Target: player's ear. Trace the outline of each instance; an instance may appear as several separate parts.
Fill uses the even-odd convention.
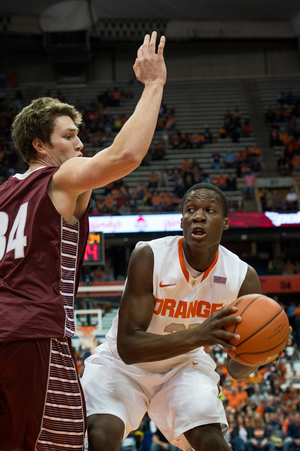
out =
[[[228,230],[229,228],[229,222],[228,218],[224,218],[224,230]]]
[[[182,219],[181,217],[180,224],[180,228],[183,229],[182,220]]]
[[[35,149],[38,153],[44,152],[43,142],[39,139],[34,139],[32,142],[32,144]]]

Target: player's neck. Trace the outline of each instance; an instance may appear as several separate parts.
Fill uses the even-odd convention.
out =
[[[213,262],[217,254],[219,246],[215,247],[212,249],[201,252],[196,252],[192,249],[187,246],[185,242],[183,242],[183,250],[184,256],[189,265],[194,269],[199,272],[205,272],[210,266]]]

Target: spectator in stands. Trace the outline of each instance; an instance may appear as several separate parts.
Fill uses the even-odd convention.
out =
[[[274,211],[281,212],[283,208],[283,201],[279,194],[277,190],[273,190],[272,194],[273,200],[273,205]]]
[[[193,148],[198,148],[198,149],[202,148],[205,143],[205,135],[203,133],[199,132],[195,138]]]
[[[249,119],[245,119],[243,128],[242,129],[242,136],[245,137],[249,137],[251,133],[252,130],[251,127]]]
[[[298,197],[296,192],[294,188],[292,186],[289,191],[286,195],[285,200],[285,207],[286,211],[290,212],[294,212],[298,210]]]
[[[272,108],[270,107],[265,114],[265,121],[267,125],[272,125],[274,123],[276,115]]]
[[[213,170],[214,169],[221,169],[222,163],[222,158],[219,152],[214,152],[211,158],[211,162]]]
[[[285,437],[282,429],[282,425],[277,421],[275,420],[276,416],[276,413],[271,411],[268,416],[269,416],[269,420],[265,423],[266,436],[268,440],[274,443],[276,448],[282,448],[283,444],[283,441]]]
[[[158,173],[158,186],[159,188],[164,187],[168,188],[169,186],[169,175],[165,166],[163,166],[163,167]]]
[[[153,451],[179,451],[179,448],[172,444],[165,438],[161,431],[157,428],[152,437],[152,442],[150,450]]]
[[[206,127],[204,133],[205,143],[209,143],[209,144],[213,142],[213,137],[212,133],[208,127]]]
[[[161,212],[162,210],[162,199],[158,192],[159,191],[154,191],[152,196],[151,199],[152,210],[154,213]]]
[[[296,451],[300,450],[300,413],[296,412],[294,416],[294,418],[288,426],[287,434],[287,438],[284,441],[284,445],[283,450],[285,451],[289,451],[291,450]]]
[[[121,96],[122,96],[121,92],[118,87],[115,87],[112,93],[112,98],[111,105],[119,107],[120,106]]]
[[[280,108],[284,108],[286,104],[286,97],[285,92],[281,92],[278,96],[277,99],[277,103]]]
[[[166,211],[172,212],[173,211],[178,211],[180,208],[180,199],[178,195],[174,193],[173,193],[171,197],[171,201],[169,205],[166,207]]]
[[[248,170],[244,176],[245,184],[244,193],[245,191],[245,198],[249,200],[253,200],[254,198],[254,190],[255,176]]]
[[[293,262],[289,259],[288,258],[284,266],[284,273],[290,275],[294,274],[294,270],[295,266]]]
[[[276,146],[280,146],[283,144],[279,137],[279,132],[278,127],[277,125],[273,125],[271,130],[270,137],[270,146],[272,147]]]
[[[153,171],[149,174],[148,179],[148,188],[150,189],[159,187],[158,186],[158,174],[155,172]]]
[[[183,174],[188,173],[186,172],[191,172],[192,168],[192,162],[188,159],[190,158],[186,158],[182,161],[181,165],[181,169]]]
[[[177,149],[181,148],[181,134],[179,130],[176,130],[174,134],[171,135],[169,139],[171,146],[173,149]]]
[[[223,157],[223,161],[225,169],[226,168],[235,168],[236,166],[236,161],[237,161],[235,153],[230,149],[228,149]]]
[[[223,125],[221,128],[220,126],[219,133],[219,138],[224,139],[227,137],[227,131],[225,127]]]
[[[252,421],[253,431],[250,440],[252,447],[252,451],[275,451],[275,446],[274,442],[268,440],[265,427],[265,423],[261,414],[257,412],[254,414],[253,423]]]
[[[254,392],[253,393],[250,397],[251,402],[252,402],[257,406],[260,404],[262,400],[267,398],[268,396],[266,393],[262,392],[261,391],[260,386],[259,384],[255,384],[254,388]]]
[[[237,414],[236,422],[230,435],[230,442],[232,446],[234,451],[248,451],[251,444],[250,439],[253,434],[253,430],[252,426],[245,426],[245,416],[242,414]]]
[[[166,150],[165,143],[166,142],[162,139],[154,145],[154,152],[152,155],[152,160],[158,161],[156,160],[161,160],[164,158]]]
[[[237,189],[237,182],[236,178],[233,173],[230,173],[227,177],[227,190],[230,191],[236,191]]]
[[[243,395],[238,391],[236,387],[232,387],[231,393],[229,392],[226,397],[229,403],[229,407],[234,410],[235,410],[238,405],[242,405],[240,406],[244,407],[245,403]]]
[[[181,175],[177,178],[174,190],[174,194],[175,194],[181,199],[184,195],[186,191],[185,184],[183,177]]]
[[[221,174],[217,176],[215,183],[215,184],[221,191],[225,191],[227,188],[227,180],[226,176],[222,173]]]

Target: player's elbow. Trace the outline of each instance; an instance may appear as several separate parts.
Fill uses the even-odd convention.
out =
[[[143,157],[140,150],[135,146],[129,148],[125,148],[123,151],[123,155],[122,159],[131,167],[131,171],[135,169],[141,164]]]
[[[130,346],[123,340],[118,340],[117,343],[117,347],[118,353],[123,362],[128,365],[132,365],[132,364],[136,363],[136,362],[134,358],[134,352],[132,352]]]

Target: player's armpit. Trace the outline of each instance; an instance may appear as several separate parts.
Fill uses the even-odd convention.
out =
[[[227,369],[229,373],[232,378],[238,380],[247,377],[254,372],[260,367],[258,366],[246,366],[241,364],[229,356],[227,356]]]
[[[257,293],[260,294],[261,292],[261,286],[259,278],[255,269],[248,265],[248,269],[245,278],[238,294],[238,297],[244,296],[244,295]]]

